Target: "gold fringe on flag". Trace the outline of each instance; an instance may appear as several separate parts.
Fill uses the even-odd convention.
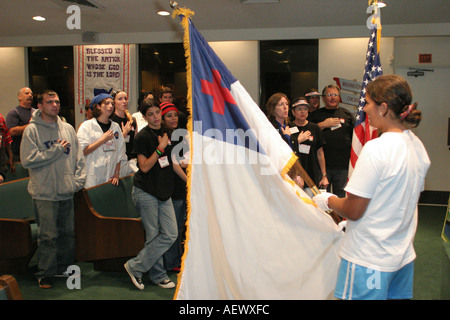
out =
[[[186,255],[188,251],[188,245],[190,236],[189,221],[191,213],[191,205],[190,201],[191,197],[191,179],[193,147],[192,139],[193,133],[192,108],[192,80],[190,48],[190,36],[189,29],[190,17],[194,15],[195,13],[189,9],[184,8],[180,8],[177,6],[172,13],[172,17],[175,18],[181,15],[181,25],[184,31],[183,43],[185,52],[186,64],[187,86],[187,105],[188,115],[187,128],[189,136],[190,162],[187,170],[187,190],[186,205],[187,209],[186,228],[184,244],[184,252],[181,261],[181,269],[177,277],[177,287],[174,295],[174,299],[177,298],[184,268]]]

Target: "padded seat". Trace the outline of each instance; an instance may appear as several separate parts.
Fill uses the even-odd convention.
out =
[[[21,162],[16,162],[14,163],[15,169],[15,173],[13,174],[8,170],[5,175],[6,176],[5,181],[6,182],[8,182],[25,178],[27,178],[29,177],[29,173],[28,169],[25,169],[21,164]]]
[[[32,200],[27,189],[29,178],[25,178],[0,184],[0,201],[1,205],[0,216],[0,273],[23,274],[27,273],[28,264],[37,248],[37,226],[34,219],[33,207]]]
[[[144,247],[145,235],[141,220],[138,215],[131,198],[134,174],[118,180],[120,185],[116,187],[109,183],[102,184],[88,189],[83,189],[75,194],[75,221],[76,255],[77,261],[89,261],[94,262],[94,269],[104,271],[118,271],[123,272],[123,264],[128,258],[136,255]]]
[[[131,191],[133,184],[133,175],[122,178],[118,186],[114,186],[110,183],[103,184],[99,186],[93,187],[86,190],[89,196],[92,206],[97,213],[105,217],[139,218],[140,217],[134,206],[131,196]]]

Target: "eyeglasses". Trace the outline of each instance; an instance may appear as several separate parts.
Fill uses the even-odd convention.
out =
[[[339,94],[334,93],[330,93],[325,95],[327,97],[339,97]]]

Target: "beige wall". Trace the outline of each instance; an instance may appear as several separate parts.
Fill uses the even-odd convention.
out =
[[[20,88],[28,86],[28,75],[26,53],[26,49],[22,47],[7,47],[5,48],[0,48],[0,113],[5,117],[11,109],[18,105],[17,94]]]
[[[446,191],[450,191],[450,150],[448,144],[448,137],[450,110],[447,94],[450,87],[450,37],[404,37],[395,40],[395,73],[406,77],[413,92],[413,101],[419,104],[419,108],[422,112],[422,120],[418,128],[412,129],[425,145],[431,161],[431,165],[427,175],[425,189]],[[411,67],[428,69],[434,71],[425,71],[423,76],[418,77],[406,76]],[[419,64],[419,54],[432,54],[432,63]]]

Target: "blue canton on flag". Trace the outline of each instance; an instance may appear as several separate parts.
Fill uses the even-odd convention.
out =
[[[375,27],[372,31],[366,55],[365,68],[361,92],[360,100],[356,117],[356,121],[355,126],[359,125],[366,119],[366,115],[363,109],[366,103],[365,96],[366,98],[366,87],[370,82],[374,80],[380,75],[382,75],[382,70],[379,53],[377,51],[377,30]]]
[[[244,146],[255,151],[264,152],[250,129],[249,125],[240,111],[230,91],[230,87],[237,80],[218,57],[205,40],[190,21],[191,26],[190,31],[191,56],[193,68],[192,76],[193,100],[195,104],[193,111],[194,130],[203,135],[238,145]],[[226,141],[231,136],[234,141]],[[234,135],[230,135],[230,130],[234,131]]]

